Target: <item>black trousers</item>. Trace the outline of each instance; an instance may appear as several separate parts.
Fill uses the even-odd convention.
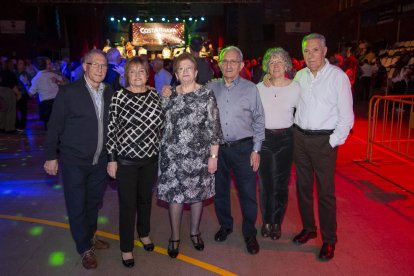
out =
[[[334,177],[335,173],[337,154],[337,147],[332,148],[329,142],[329,135],[306,135],[294,128],[294,160],[296,168],[297,180],[297,192],[299,209],[303,225],[303,229],[310,231],[316,231],[314,212],[314,197],[313,193],[314,183],[314,179],[316,176],[316,186],[318,194],[318,209],[321,232],[323,242],[332,243],[336,243],[337,237],[336,203]]]
[[[16,102],[17,111],[16,116],[17,114],[16,121],[16,128],[21,129],[26,129],[28,110],[28,100],[29,96],[26,94],[22,94],[22,96],[20,100]],[[20,117],[19,115],[20,113]]]
[[[120,248],[122,252],[132,252],[134,245],[134,240],[135,220],[138,234],[139,237],[145,237],[149,235],[150,229],[150,221],[152,194],[152,188],[157,176],[158,164],[157,159],[153,158],[147,162],[139,164],[123,165],[118,162],[118,169],[116,175],[118,182],[119,214]]]
[[[54,100],[55,99],[51,99],[49,100],[45,100],[39,103],[39,116],[41,120],[45,123],[45,129],[47,129],[47,124],[49,120],[52,111]]]
[[[255,227],[255,223],[257,216],[256,183],[256,174],[250,165],[250,157],[253,146],[252,140],[229,147],[220,145],[217,170],[215,176],[215,207],[216,215],[221,226],[227,229],[233,229],[233,218],[231,214],[231,207],[230,186],[231,182],[230,173],[233,170],[240,201],[243,220],[242,223],[242,231],[245,238],[251,237],[257,235],[257,231]]]
[[[65,199],[71,233],[75,242],[78,253],[81,254],[88,250],[92,247],[92,239],[97,229],[98,210],[101,205],[107,178],[106,168],[107,164],[106,158],[102,158],[97,165],[82,165],[59,163],[62,173]]]
[[[265,139],[262,145],[261,152],[261,163],[259,168],[260,184],[260,204],[263,222],[265,224],[282,224],[286,211],[288,200],[288,187],[293,157],[293,136],[292,127],[276,134],[272,134],[269,130],[265,130]]]

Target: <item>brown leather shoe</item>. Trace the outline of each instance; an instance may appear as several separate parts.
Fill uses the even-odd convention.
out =
[[[334,257],[335,245],[335,244],[326,243],[324,242],[319,254],[319,259],[323,261],[327,261],[333,258]]]
[[[308,231],[304,229],[297,235],[293,238],[293,242],[297,244],[303,244],[307,243],[310,239],[313,239],[317,237],[317,233],[314,231]]]
[[[94,251],[95,250],[91,249],[86,251],[82,254],[82,264],[84,268],[89,269],[95,269],[97,266],[97,262]]]
[[[92,240],[92,244],[94,247],[94,248],[99,250],[102,249],[108,249],[110,246],[111,245],[107,242],[96,238],[96,236],[94,236]]]

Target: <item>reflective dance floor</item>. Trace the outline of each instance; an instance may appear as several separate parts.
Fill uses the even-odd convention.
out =
[[[108,181],[99,219],[99,236],[110,242],[111,246],[108,250],[97,251],[98,269],[91,271],[85,270],[77,253],[68,228],[61,178],[47,176],[43,170],[43,146],[44,134],[43,125],[38,122],[34,104],[30,115],[28,129],[24,135],[0,133],[0,275],[224,275],[414,275],[414,163],[374,147],[375,164],[354,161],[365,157],[367,124],[365,104],[356,106],[357,117],[353,131],[346,144],[339,149],[336,178],[338,217],[338,240],[334,259],[328,262],[320,262],[317,257],[321,244],[320,237],[300,246],[291,243],[292,237],[302,229],[297,206],[294,168],[291,179],[288,210],[282,229],[282,238],[276,242],[257,235],[261,249],[259,254],[252,256],[247,253],[241,233],[241,217],[237,189],[232,188],[232,209],[235,221],[234,231],[225,242],[215,243],[213,235],[219,229],[212,201],[206,203],[200,228],[206,245],[204,252],[197,252],[192,246],[189,236],[189,210],[184,211],[179,259],[170,259],[166,253],[169,234],[168,211],[164,203],[153,200],[151,236],[157,247],[153,253],[145,252],[138,241],[134,252],[136,265],[131,269],[125,268],[121,262],[118,237],[118,210],[116,181]],[[256,229],[260,230],[261,221],[259,212]]]

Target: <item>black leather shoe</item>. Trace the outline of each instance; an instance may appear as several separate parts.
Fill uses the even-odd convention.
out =
[[[168,250],[167,248],[168,255],[172,258],[176,258],[178,256],[179,252],[179,248],[180,240],[173,240],[169,239]],[[177,247],[174,247],[174,243],[177,243]]]
[[[147,251],[153,251],[155,246],[154,247],[154,243],[153,242],[146,244],[140,239],[139,240],[143,245],[144,250]]]
[[[303,244],[307,243],[310,239],[313,239],[317,237],[317,233],[314,231],[308,231],[304,229],[297,235],[293,238],[293,242],[297,244]]]
[[[269,224],[263,224],[261,230],[261,235],[264,237],[269,237],[271,229],[271,225]]]
[[[199,251],[203,251],[204,249],[204,243],[201,237],[201,233],[199,233],[195,235],[190,235],[190,238],[195,249]],[[196,238],[196,242],[195,242],[193,238]]]
[[[322,260],[327,261],[333,258],[334,257],[335,245],[336,244],[324,243],[320,251],[319,255],[319,259]]]
[[[232,233],[232,230],[230,229],[228,229],[221,227],[219,231],[216,233],[214,237],[215,241],[220,242],[221,242],[226,240],[228,235]]]
[[[128,268],[132,268],[134,266],[135,262],[134,263],[134,258],[125,260],[122,258],[122,254],[121,256],[122,260],[122,264],[126,267]]]
[[[281,225],[279,224],[273,224],[271,228],[270,233],[269,235],[272,240],[276,240],[280,239],[281,235]]]
[[[260,248],[255,236],[250,237],[246,238],[245,237],[246,247],[248,252],[253,255],[258,253]]]

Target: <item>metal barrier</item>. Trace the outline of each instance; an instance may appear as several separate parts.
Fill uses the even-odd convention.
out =
[[[373,96],[370,101],[369,106],[367,150],[365,161],[373,163],[373,146],[375,145],[391,151],[410,160],[414,160],[414,133],[414,106],[414,95],[407,96],[398,95],[394,96]]]

